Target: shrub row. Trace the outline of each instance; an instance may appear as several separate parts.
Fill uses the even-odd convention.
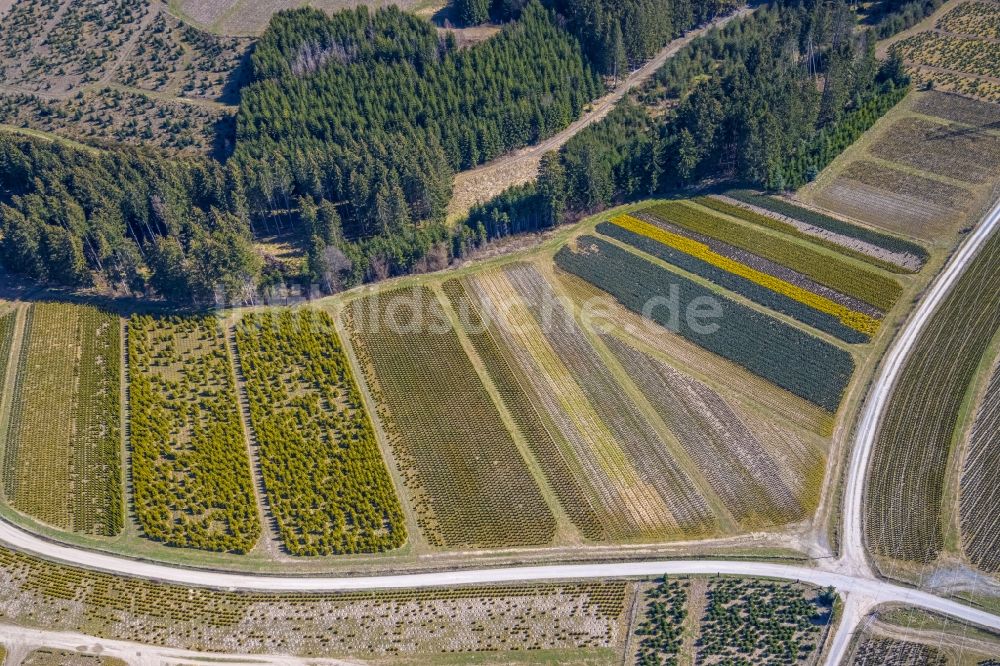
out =
[[[354,302],[349,310],[348,324],[368,387],[379,406],[378,415],[384,427],[424,536],[432,546],[458,548],[490,548],[551,543],[557,524],[514,441],[433,291],[421,286],[411,289],[384,292]]]
[[[831,216],[793,204],[781,199],[757,193],[750,190],[729,190],[725,194],[729,197],[806,223],[841,235],[851,237],[894,252],[911,254],[925,261],[929,257],[927,250],[919,245],[900,238],[846,222]]]
[[[714,197],[704,196],[693,200],[700,205],[726,215],[796,237],[847,256],[867,263],[887,271],[900,274],[907,274],[915,272],[914,270],[839,243],[835,241],[815,234],[802,231],[795,226],[770,216],[761,214],[738,205],[732,204]]]

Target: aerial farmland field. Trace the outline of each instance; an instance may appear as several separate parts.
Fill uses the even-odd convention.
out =
[[[930,85],[939,90],[957,93],[989,102],[1000,102],[1000,67],[998,57],[997,27],[1000,23],[1000,10],[995,2],[971,0],[966,2],[948,3],[920,24],[881,45],[880,50],[899,56],[907,66],[908,70],[918,84]]]
[[[968,436],[961,473],[959,507],[963,547],[972,562],[983,570],[995,573],[1000,571],[1000,533],[994,508],[997,502],[997,484],[992,482],[1000,472],[1000,377],[1000,365],[996,365],[990,375],[978,404],[974,406],[972,413],[972,426]],[[992,359],[987,355],[983,360],[988,364]]]
[[[38,303],[28,310],[20,357],[10,369],[18,374],[4,461],[4,490],[14,508],[56,527],[84,533],[115,535],[122,527],[122,511],[119,424],[119,318],[94,308],[54,303]],[[14,313],[4,316],[8,335],[13,333]]]
[[[384,293],[358,301],[350,311],[348,324],[368,387],[377,405],[376,414],[381,418],[423,535],[432,546],[460,548],[550,544],[555,532],[555,521],[522,454],[447,319],[438,295],[424,286]]]
[[[254,495],[247,447],[240,424],[234,375],[226,349],[226,340],[219,322],[211,316],[196,318],[156,318],[146,315],[132,316],[128,327],[131,469],[136,514],[146,537],[173,545],[220,551],[246,552],[253,548],[262,529]]]
[[[238,323],[235,336],[241,369],[247,390],[253,431],[260,448],[261,469],[270,506],[275,515],[284,545],[290,552],[301,555],[379,551],[398,547],[406,540],[402,512],[356,384],[341,347],[331,317],[322,311],[248,314]]]
[[[796,197],[807,203],[860,222],[920,241],[946,244],[968,219],[976,217],[992,199],[998,162],[1000,133],[994,125],[997,106],[937,91],[924,91],[912,94],[876,124],[866,137],[846,151],[815,181],[798,192]]]
[[[993,234],[980,255],[972,262],[917,343],[917,352],[904,368],[896,386],[891,407],[879,431],[867,493],[865,524],[868,543],[874,553],[885,558],[926,564],[934,562],[944,545],[942,506],[942,493],[962,403],[982,358],[1000,325],[1000,291],[996,266],[1000,258],[1000,235]],[[935,391],[926,390],[933,384]]]

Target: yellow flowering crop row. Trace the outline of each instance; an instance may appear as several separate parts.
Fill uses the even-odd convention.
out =
[[[817,310],[836,317],[845,325],[862,333],[873,336],[879,327],[879,320],[866,314],[858,312],[829,299],[776,277],[758,270],[713,251],[705,244],[665,230],[655,225],[627,215],[622,215],[614,218],[611,222],[625,229],[644,236],[709,263],[717,267],[744,278],[773,291],[782,294]]]

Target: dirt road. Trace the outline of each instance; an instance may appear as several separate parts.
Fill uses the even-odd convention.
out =
[[[698,37],[754,10],[746,7],[738,12],[718,19],[707,25],[671,42],[652,59],[620,82],[613,91],[591,104],[590,111],[559,133],[536,144],[508,154],[479,167],[456,174],[454,184],[454,193],[448,209],[448,220],[453,221],[464,217],[472,206],[490,199],[512,186],[526,183],[536,179],[541,158],[546,153],[559,148],[583,129],[606,117],[619,101],[630,91],[648,80],[673,56],[682,48]]]

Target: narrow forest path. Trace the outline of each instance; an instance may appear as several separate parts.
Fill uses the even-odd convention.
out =
[[[447,220],[453,221],[464,217],[473,206],[488,200],[512,186],[524,184],[533,181],[537,176],[541,158],[546,153],[560,148],[579,132],[606,117],[611,111],[630,91],[649,80],[667,61],[692,41],[713,29],[752,12],[753,8],[745,7],[737,12],[717,19],[671,42],[646,63],[620,82],[618,86],[603,97],[590,104],[590,110],[562,131],[538,143],[510,153],[478,167],[455,174],[453,195],[447,210]]]

